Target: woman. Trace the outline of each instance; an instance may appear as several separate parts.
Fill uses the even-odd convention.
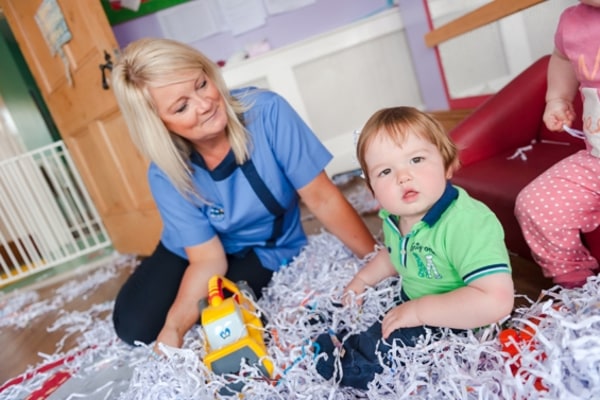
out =
[[[362,258],[374,249],[375,241],[360,217],[324,172],[324,168],[332,157],[314,134],[283,98],[272,92],[251,88],[228,90],[217,66],[194,48],[168,39],[143,39],[128,45],[112,72],[113,88],[133,140],[141,151],[151,162],[148,173],[149,184],[163,222],[161,240],[153,254],[144,260],[124,285],[117,297],[113,317],[117,335],[127,343],[155,341],[180,348],[185,334],[199,319],[198,301],[206,297],[208,279],[214,275],[223,275],[233,281],[246,280],[258,297],[275,272],[287,264],[307,242],[300,220],[299,198],[331,233],[338,236],[349,249]]]

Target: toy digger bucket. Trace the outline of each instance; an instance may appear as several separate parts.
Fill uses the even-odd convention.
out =
[[[235,284],[226,278],[218,275],[215,275],[210,279],[208,284],[209,292],[208,297],[201,299],[198,303],[198,308],[201,314],[204,309],[210,305],[215,306],[222,303],[225,298],[224,296],[223,289],[225,289],[232,293],[237,303],[240,303],[242,298],[247,298],[242,294],[246,294],[252,301],[256,301],[256,296],[253,290],[246,281],[239,281]],[[253,304],[250,302],[250,308],[254,308]]]
[[[208,287],[209,288],[208,295],[208,304],[212,306],[217,306],[223,302],[224,298],[223,289],[225,289],[232,293],[235,301],[241,304],[245,298],[240,289],[250,292],[249,293],[255,300],[255,296],[252,290],[245,281],[238,282],[237,285],[228,279],[219,275],[215,275],[209,280]]]

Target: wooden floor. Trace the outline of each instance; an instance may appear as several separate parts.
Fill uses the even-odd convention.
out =
[[[61,329],[54,332],[48,332],[47,328],[53,324],[59,315],[58,311],[37,317],[26,328],[0,327],[0,386],[10,379],[26,371],[29,366],[35,366],[44,360],[39,354],[55,354],[57,343],[64,337],[66,332]],[[118,290],[130,273],[132,268],[124,268],[113,278],[85,296],[65,304],[62,309],[67,312],[88,310],[92,305],[104,302],[115,298]],[[70,279],[83,280],[86,275],[92,273],[92,269],[82,265],[78,270],[65,272],[63,276],[54,277],[52,283],[48,285],[35,285],[34,289],[39,293],[39,301],[50,299],[54,296],[56,289],[64,285]],[[64,344],[63,352],[73,348],[76,343],[77,337],[71,335]],[[21,288],[18,290],[25,290],[28,288]]]
[[[23,373],[30,366],[35,366],[41,362],[40,353],[51,354],[55,352],[57,341],[63,337],[65,332],[60,331],[49,333],[46,329],[56,320],[58,313],[52,312],[34,320],[30,325],[22,329],[17,329],[10,327],[0,329],[0,386],[9,379]],[[526,260],[513,256],[512,263],[517,294],[523,294],[532,299],[537,299],[541,289],[551,288],[552,283],[541,275],[539,267]],[[130,268],[124,268],[116,277],[96,290],[85,298],[73,301],[64,307],[65,311],[78,310],[86,310],[93,304],[114,299],[118,290],[130,272]],[[66,275],[52,284],[37,288],[41,298],[50,298],[56,288],[64,284],[66,279],[81,278],[82,274],[90,273],[89,269],[81,268],[80,271]],[[365,220],[375,236],[380,236],[380,222],[374,212],[365,216]],[[304,225],[308,234],[321,232],[321,225],[305,213]],[[70,337],[66,344],[64,351],[75,343],[76,337]],[[346,192],[353,189],[355,182],[341,187]],[[517,302],[520,306],[525,303],[523,299],[517,298]]]

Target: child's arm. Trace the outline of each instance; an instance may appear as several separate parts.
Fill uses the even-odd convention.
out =
[[[549,130],[554,131],[558,131],[562,130],[565,123],[569,127],[576,116],[573,107],[572,102],[577,92],[579,84],[576,77],[575,72],[569,60],[556,49],[555,49],[550,59],[547,74],[548,86],[546,96],[546,106],[543,117],[543,120]]]
[[[344,290],[344,294],[343,298],[345,304],[348,299],[347,292],[352,291],[357,295],[363,293],[367,287],[371,287],[389,277],[396,276],[397,273],[390,259],[388,251],[382,248],[371,261],[370,261],[360,270],[356,274]],[[361,298],[356,301],[360,304]]]
[[[474,280],[470,285],[443,294],[426,296],[406,302],[390,310],[385,316],[382,322],[382,333],[384,338],[388,337],[390,333],[399,328],[426,325],[462,329],[471,329],[487,325],[498,321],[511,313],[514,303],[514,289],[511,275],[507,273],[497,273]]]

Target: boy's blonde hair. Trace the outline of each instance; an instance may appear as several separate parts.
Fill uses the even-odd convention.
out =
[[[441,153],[446,171],[454,172],[459,166],[458,150],[455,144],[446,133],[441,124],[431,116],[413,107],[403,107],[384,108],[374,113],[368,120],[362,130],[357,143],[357,157],[369,188],[372,190],[370,179],[368,173],[368,166],[365,160],[365,154],[368,147],[375,138],[383,134],[389,135],[394,142],[401,145],[409,134],[414,133],[435,145]]]
[[[133,141],[143,155],[156,164],[168,177],[180,193],[188,198],[202,198],[192,184],[190,156],[193,150],[192,143],[173,132],[169,132],[160,118],[156,106],[147,88],[159,87],[183,81],[190,73],[203,71],[207,77],[217,88],[225,102],[227,117],[226,133],[237,162],[240,165],[248,159],[250,152],[250,139],[241,117],[248,106],[231,96],[218,66],[196,49],[185,44],[167,39],[147,39],[135,41],[127,46],[112,71],[112,87]]]

